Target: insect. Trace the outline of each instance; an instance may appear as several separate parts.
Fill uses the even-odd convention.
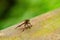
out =
[[[30,22],[30,20],[26,19],[28,20],[26,20],[21,24],[16,27],[17,28],[22,26],[23,24],[24,26],[24,27],[22,31],[24,31],[24,30],[29,28],[29,30],[32,26]]]

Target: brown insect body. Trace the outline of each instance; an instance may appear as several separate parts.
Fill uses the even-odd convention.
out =
[[[23,32],[24,30],[29,28],[29,30],[32,26],[30,22],[30,20],[25,20],[24,23],[21,24],[16,27],[17,28],[18,27],[22,27],[20,26],[24,25]]]

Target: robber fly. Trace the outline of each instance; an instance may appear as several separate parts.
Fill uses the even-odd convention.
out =
[[[30,29],[32,26],[30,22],[30,20],[26,19],[28,20],[26,20],[21,24],[16,27],[17,28],[22,26],[23,24],[24,26],[23,31],[26,29]]]

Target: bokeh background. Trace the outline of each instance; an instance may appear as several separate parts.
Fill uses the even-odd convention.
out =
[[[16,24],[24,20],[29,19],[30,19],[37,16],[47,12],[55,9],[60,8],[60,0],[0,0],[0,30],[8,27]]]

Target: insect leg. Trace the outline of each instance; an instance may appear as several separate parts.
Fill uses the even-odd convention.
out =
[[[16,28],[21,27],[24,23],[21,24],[16,27]]]

